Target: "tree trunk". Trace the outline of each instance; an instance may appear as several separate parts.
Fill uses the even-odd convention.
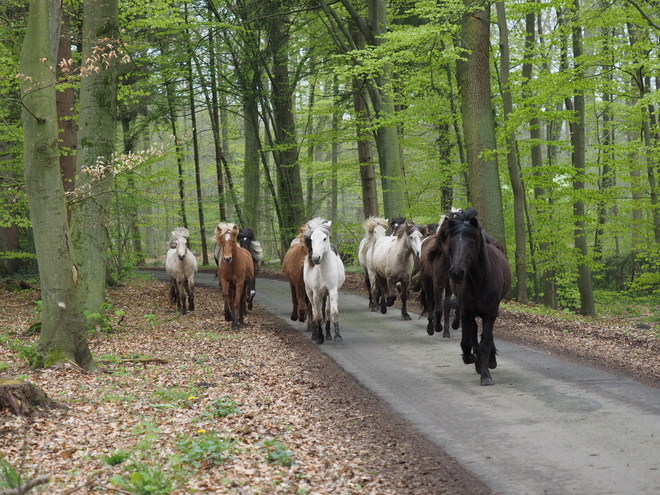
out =
[[[282,5],[277,1],[276,9],[272,22],[269,41],[273,51],[273,66],[271,84],[271,101],[273,110],[274,144],[278,151],[274,153],[277,176],[278,194],[283,224],[280,226],[282,243],[287,245],[296,234],[300,225],[305,222],[305,208],[298,156],[299,151],[297,143],[292,83],[289,74],[289,36],[286,24],[286,15],[282,11]]]
[[[0,378],[0,410],[7,409],[13,414],[19,416],[31,416],[35,412],[35,408],[41,407],[67,409],[66,406],[51,399],[40,389],[31,383],[20,380],[16,380],[4,378]]]
[[[578,278],[577,282],[581,301],[580,314],[595,316],[595,303],[592,286],[592,281],[584,217],[585,217],[585,205],[583,201],[577,199],[573,205],[575,220],[574,224],[575,246],[581,254],[581,259],[578,264]],[[571,136],[571,141],[573,148],[572,157],[575,174],[573,185],[577,198],[585,186],[584,179],[586,168],[585,141],[586,137],[585,130],[585,101],[583,89],[579,88],[575,90],[573,105],[570,105],[570,98],[566,99],[567,110],[574,111],[576,119],[570,122]],[[582,53],[582,27],[573,21],[573,53],[575,66],[579,68],[580,60]],[[574,0],[575,16],[579,13],[579,0]]]
[[[496,141],[491,98],[489,57],[490,53],[490,7],[480,10],[482,4],[472,4],[470,0],[463,1],[471,14],[463,16],[462,33],[465,60],[458,60],[457,67],[460,93],[462,98],[462,115],[468,166],[469,201],[478,210],[480,220],[490,235],[506,246],[501,188],[497,163],[495,159]]]
[[[75,111],[75,95],[72,87],[68,87],[56,93],[60,144],[60,167],[65,193],[69,194],[73,192],[75,186],[77,141]],[[70,23],[69,15],[63,10],[62,15],[62,26],[59,40],[58,55],[58,61],[71,59],[71,46]],[[64,76],[61,65],[57,64],[57,75],[58,79]],[[71,222],[71,210],[67,204],[69,222]]]
[[[40,365],[49,364],[66,359],[72,360],[84,369],[96,369],[87,342],[81,290],[73,247],[71,242],[66,203],[59,164],[58,133],[55,87],[55,74],[50,68],[56,65],[57,44],[61,19],[61,2],[57,0],[33,0],[30,5],[27,27],[20,57],[21,89],[23,108],[22,116],[24,139],[24,175],[37,256],[42,294],[42,324],[38,352],[41,358]]]
[[[85,0],[83,4],[83,47],[82,58],[84,68],[89,69],[87,75],[81,79],[78,127],[78,150],[77,161],[78,181],[77,188],[88,188],[85,195],[74,205],[72,219],[73,242],[76,247],[80,290],[84,297],[83,308],[92,313],[99,313],[105,300],[106,276],[109,245],[109,214],[112,197],[112,158],[115,147],[116,123],[117,79],[116,58],[108,59],[108,63],[98,58],[99,48],[104,56],[117,50],[118,26],[118,0]],[[100,165],[109,168],[99,176],[86,173],[85,169],[95,169]]]
[[[512,187],[514,203],[515,251],[515,268],[517,287],[516,297],[518,302],[527,304],[526,257],[525,218],[525,194],[519,170],[516,139],[512,130],[507,129],[506,139],[507,149],[507,163]],[[504,3],[500,0],[496,6],[500,38],[501,68],[500,66],[505,128],[508,123],[513,110],[511,91],[509,83],[509,73],[510,69],[508,31]]]
[[[259,148],[260,150],[259,129],[258,99],[247,98],[243,101],[244,124],[245,153],[244,164],[244,206],[246,225],[252,227],[256,237],[258,232],[259,218],[260,191],[261,181]]]

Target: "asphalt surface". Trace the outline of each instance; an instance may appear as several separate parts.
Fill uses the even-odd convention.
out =
[[[429,438],[485,482],[494,492],[505,494],[660,494],[660,390],[597,370],[562,360],[548,354],[498,340],[496,322],[495,335],[498,352],[498,368],[491,371],[495,386],[483,387],[473,365],[463,365],[460,355],[460,330],[453,331],[450,339],[426,335],[426,320],[411,312],[412,321],[402,321],[397,308],[385,315],[370,312],[365,298],[341,292],[339,300],[341,343],[328,342],[318,347],[376,395],[386,401]],[[255,302],[303,333],[306,326],[290,320],[291,307],[289,286],[286,282],[259,278]],[[196,283],[218,285],[211,275],[198,273]]]

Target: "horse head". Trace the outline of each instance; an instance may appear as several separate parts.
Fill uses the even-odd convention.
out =
[[[253,229],[249,227],[245,228],[239,228],[238,239],[239,245],[244,248],[250,250],[250,246],[252,242],[253,242],[255,238]]]
[[[179,260],[183,260],[187,254],[188,248],[188,241],[189,233],[187,229],[182,227],[180,227],[171,232],[170,248],[175,249]]]
[[[477,213],[476,209],[471,207],[463,211],[457,212],[448,217],[447,226],[449,239],[448,246],[448,250],[450,269],[449,273],[452,280],[455,284],[461,284],[470,268],[472,261],[480,254],[483,244],[483,230],[476,217]]]
[[[391,220],[390,225],[392,230],[390,234],[394,236],[398,234],[397,233],[399,226],[400,226],[406,222],[406,218],[404,217],[395,217]]]
[[[313,264],[318,265],[320,264],[325,253],[330,249],[330,241],[331,221],[318,217],[307,222],[307,227],[303,234],[305,240],[305,244],[308,250],[308,258]]]
[[[227,263],[231,263],[233,258],[234,249],[236,246],[236,239],[239,233],[239,229],[234,223],[221,223],[216,227],[215,238],[216,243],[220,248],[222,255],[222,260]]]

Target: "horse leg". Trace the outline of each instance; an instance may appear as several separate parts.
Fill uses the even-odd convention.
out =
[[[339,331],[338,310],[338,290],[335,290],[330,291],[328,298],[329,298],[330,314],[334,328],[334,338],[335,342],[340,342],[343,340],[341,336]],[[328,332],[329,330],[329,321],[328,323]]]
[[[189,308],[191,312],[195,309],[194,300],[194,280],[191,280],[192,278],[192,277],[187,280],[188,297]]]
[[[484,386],[493,385],[493,380],[492,380],[489,368],[493,369],[497,366],[495,354],[496,350],[494,343],[493,334],[494,318],[490,317],[482,318],[482,333],[479,348],[481,355],[480,363],[481,365],[479,370],[481,377],[481,385]]]
[[[396,299],[397,286],[396,285],[390,278],[386,279],[387,297],[387,301],[386,303],[388,307],[392,306],[394,303]]]
[[[435,332],[439,333],[441,325],[443,308],[442,303],[442,287],[434,283],[433,292],[433,323]],[[450,338],[449,332],[443,332],[443,338]]]
[[[251,277],[249,284],[248,294],[247,297],[247,309],[251,311],[253,308],[253,300],[256,294],[256,276],[252,278]],[[258,267],[255,267],[255,274],[256,272],[256,268]]]
[[[473,352],[473,341],[476,340],[478,328],[474,315],[470,315],[469,317],[462,312],[461,316],[461,320],[463,324],[461,343],[461,348],[463,352],[462,357],[465,364],[471,364],[476,362],[479,358]]]
[[[402,309],[401,313],[402,315],[402,319],[407,321],[412,319],[407,311],[407,300],[409,292],[409,281],[401,281],[401,293]]]
[[[235,284],[233,293],[234,292],[232,300],[233,303],[232,308],[232,330],[238,330],[243,322],[243,311],[245,304],[245,291],[246,289],[243,281],[240,281]]]
[[[319,345],[324,343],[324,337],[322,323],[323,318],[322,315],[322,296],[313,293],[308,295],[311,302],[311,313],[309,316],[313,321],[312,332],[311,339]]]
[[[290,282],[290,286],[292,305],[293,309],[290,317],[292,321],[294,321],[298,320],[298,309],[297,290],[295,285],[291,283]]]
[[[366,290],[367,290],[369,301],[369,307],[372,311],[373,310],[375,309],[375,305],[373,299],[372,290],[372,286],[369,273],[368,270],[364,269],[363,271]]]
[[[454,321],[459,321],[458,316],[457,302],[455,298],[447,286],[444,291],[445,297],[443,307],[444,305],[444,314],[443,337],[450,338],[450,320],[452,309],[455,313],[455,317]]]
[[[232,317],[230,305],[231,283],[226,281],[222,286],[222,290],[224,306],[224,315],[225,321],[232,321]]]
[[[377,274],[375,278],[376,285],[376,289],[377,301],[379,305],[381,314],[387,314],[387,307],[385,291],[386,291],[386,282],[381,276]]]
[[[324,323],[325,331],[325,339],[329,341],[334,340],[330,331],[330,306],[328,303],[328,296],[326,295],[323,299],[322,307],[322,311]]]

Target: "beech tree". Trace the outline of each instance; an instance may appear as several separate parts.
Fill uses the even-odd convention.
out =
[[[24,160],[24,175],[39,267],[42,297],[42,321],[39,347],[40,365],[46,366],[68,359],[89,370],[95,367],[87,341],[83,309],[84,297],[67,215],[66,201],[59,164],[58,127],[55,88],[55,68],[61,21],[61,0],[31,0],[25,37],[20,57],[21,98],[23,106]]]

